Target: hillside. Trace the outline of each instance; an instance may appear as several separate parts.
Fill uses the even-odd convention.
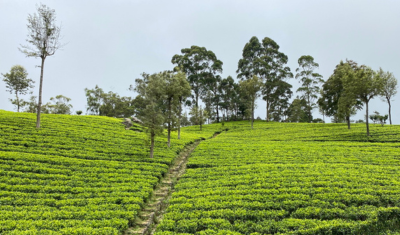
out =
[[[222,133],[216,138],[202,142],[193,153],[187,165],[187,172],[177,184],[170,200],[168,209],[157,229],[157,234],[320,234],[399,234],[400,204],[400,153],[399,149],[400,126],[389,126],[371,125],[372,137],[365,137],[365,124],[352,125],[352,129],[348,130],[344,124],[304,124],[255,122],[255,130],[250,130],[248,122],[228,123],[229,131]]]
[[[166,145],[166,137],[162,136],[157,139],[154,160],[148,157],[148,148],[145,144],[145,134],[140,126],[134,125],[131,129],[126,131],[121,119],[94,116],[42,115],[42,129],[35,129],[35,114],[0,111],[0,234],[119,234],[130,226],[138,212],[152,193],[154,188],[166,172],[179,151],[186,145],[198,139],[211,137],[219,127],[210,125],[201,132],[197,131],[198,127],[191,127],[183,130],[181,140],[177,140],[174,133],[170,149]]]

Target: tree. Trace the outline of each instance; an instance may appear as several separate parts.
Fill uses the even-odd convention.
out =
[[[19,98],[19,95],[26,95],[28,92],[29,88],[33,88],[33,85],[34,81],[30,79],[27,78],[28,74],[26,70],[23,66],[19,65],[16,65],[11,68],[10,73],[2,74],[4,78],[3,80],[6,84],[7,91],[11,94],[15,93],[16,99],[10,99],[11,103],[17,106],[17,112],[21,111],[20,110],[20,107],[24,105],[24,100]]]
[[[291,97],[292,92],[290,91],[291,87],[288,83],[283,81],[287,78],[291,78],[294,76],[291,72],[289,67],[285,66],[288,61],[288,57],[283,53],[279,51],[279,45],[273,40],[267,37],[265,37],[262,42],[262,47],[260,61],[261,67],[260,69],[261,77],[264,81],[262,92],[263,98],[266,102],[266,121],[271,121],[271,106],[276,106],[277,103],[280,103],[280,98],[286,99],[289,93]]]
[[[87,99],[87,112],[88,114],[104,116],[113,117],[127,117],[132,116],[135,112],[135,101],[130,97],[121,97],[116,93],[110,91],[106,93],[100,88],[96,85],[94,89],[85,88],[85,92]]]
[[[146,127],[146,131],[149,135],[150,141],[150,158],[154,158],[154,151],[155,137],[163,132],[163,125],[165,121],[163,113],[164,103],[166,99],[164,88],[166,86],[164,77],[163,77],[162,73],[158,73],[150,75],[145,73],[142,74],[143,79],[135,79],[136,85],[134,89],[143,98],[143,102],[144,108],[139,114],[139,118],[143,121],[143,125]]]
[[[283,118],[285,112],[289,107],[289,99],[290,99],[292,95],[292,90],[291,92],[292,85],[282,80],[276,80],[272,82],[276,84],[275,85],[271,85],[274,87],[273,92],[269,94],[269,103],[268,107],[269,113],[267,116],[268,120],[266,121],[281,121]]]
[[[202,125],[206,122],[208,115],[209,115],[207,111],[206,111],[201,107],[193,106],[189,113],[191,116],[190,120],[193,126],[194,125],[199,125],[200,127],[200,131],[202,131]]]
[[[176,65],[175,71],[181,71],[186,73],[190,86],[194,93],[194,101],[197,108],[198,106],[198,101],[200,96],[202,92],[205,88],[204,86],[205,80],[209,77],[214,75],[219,72],[222,72],[222,61],[218,60],[215,54],[210,50],[208,50],[204,47],[195,46],[191,46],[191,48],[185,48],[181,50],[182,55],[177,54],[173,56],[171,62]]]
[[[167,114],[165,119],[167,124],[167,140],[168,138],[167,144],[170,148],[171,131],[177,127],[178,129],[178,139],[180,139],[180,125],[182,109],[182,105],[183,101],[186,97],[190,96],[191,89],[189,84],[186,78],[186,76],[183,72],[179,72],[175,74],[172,72],[166,71],[161,74],[165,80],[165,85],[164,90],[165,88],[166,102],[166,112]]]
[[[370,68],[362,64],[359,69],[354,72],[350,72],[344,77],[343,81],[343,85],[346,93],[354,95],[355,99],[359,99],[365,104],[366,110],[366,122],[367,136],[370,136],[369,129],[369,123],[368,119],[369,119],[368,105],[370,100],[376,96],[382,93],[383,81],[380,76],[376,73]]]
[[[42,101],[42,91],[43,79],[44,63],[46,58],[55,54],[56,51],[62,47],[59,41],[61,28],[55,24],[56,20],[55,10],[48,8],[45,4],[40,4],[37,8],[38,12],[28,16],[28,38],[26,41],[31,44],[33,47],[26,45],[21,45],[20,51],[29,57],[41,58],[41,66],[40,64],[41,71],[40,75],[39,96],[38,106],[37,111],[37,115],[36,128],[40,128],[40,117]]]
[[[346,92],[343,86],[343,79],[350,74],[354,72],[359,68],[356,62],[350,60],[346,60],[346,62],[341,61],[336,67],[333,73],[329,78],[323,85],[320,91],[321,95],[317,102],[320,108],[326,116],[333,116],[334,122],[339,122],[346,121],[349,129],[350,129],[350,116],[355,115],[357,110],[362,109],[362,102],[355,97],[351,92]]]
[[[94,89],[91,89],[85,88],[85,94],[87,98],[87,113],[90,114],[95,115],[99,115],[100,111],[100,107],[102,104],[102,98],[104,95],[104,91],[96,85]]]
[[[251,128],[253,129],[254,116],[254,112],[256,105],[256,99],[260,96],[260,92],[262,88],[262,83],[260,79],[255,75],[253,75],[253,78],[244,81],[240,81],[239,86],[240,86],[242,91],[246,96],[247,98],[248,110],[250,110],[251,118]]]
[[[245,46],[242,55],[243,58],[239,60],[237,73],[240,79],[250,79],[254,75],[258,76],[264,83],[262,90],[263,98],[266,102],[266,119],[267,121],[271,120],[271,107],[272,103],[279,103],[279,100],[272,100],[281,97],[276,93],[283,90],[277,86],[282,85],[281,81],[287,78],[293,77],[289,67],[285,66],[288,61],[288,57],[283,53],[279,51],[279,46],[275,41],[270,38],[266,37],[260,43],[257,37],[252,37],[249,42]]]
[[[307,113],[307,103],[305,99],[300,99],[298,96],[297,98],[293,100],[287,111],[287,117],[288,115],[287,121],[290,122],[307,122],[309,121],[309,117]]]
[[[391,72],[384,72],[381,67],[377,72],[379,77],[383,80],[383,86],[382,91],[380,95],[383,99],[383,100],[387,102],[389,106],[388,116],[390,125],[392,125],[391,114],[391,101],[397,92],[397,80]]]
[[[71,99],[65,96],[61,95],[57,95],[54,99],[54,97],[51,97],[50,100],[54,103],[49,106],[50,112],[50,113],[55,114],[71,114],[71,110],[73,106],[70,104],[68,104]]]
[[[262,47],[262,46],[257,37],[253,36],[248,43],[246,43],[243,49],[242,54],[242,59],[239,60],[238,64],[237,75],[241,80],[248,79],[252,79],[254,75],[259,76],[260,76],[260,60],[259,58],[261,53]]]
[[[295,78],[300,79],[301,87],[297,88],[297,92],[303,93],[302,94],[301,98],[305,100],[307,104],[307,110],[306,110],[308,118],[308,122],[312,122],[312,110],[316,105],[314,101],[319,93],[319,88],[318,84],[323,83],[322,75],[314,72],[314,70],[318,68],[319,64],[315,62],[313,57],[309,55],[302,55],[298,60],[299,67],[296,70],[296,74]]]

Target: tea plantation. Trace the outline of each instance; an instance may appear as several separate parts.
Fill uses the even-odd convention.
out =
[[[179,151],[186,145],[198,139],[211,137],[221,125],[207,125],[202,132],[197,131],[198,127],[190,127],[182,131],[182,137],[179,141],[174,133],[172,139],[171,148],[167,148],[165,135],[157,138],[154,160],[148,157],[148,148],[145,144],[145,134],[139,124],[126,131],[121,119],[94,116],[42,115],[42,128],[37,130],[35,126],[36,114],[31,114],[0,111],[0,234],[120,234],[131,225],[137,213],[152,193],[155,186],[166,172]]]
[[[254,130],[250,130],[248,122],[235,122],[227,124],[229,131],[222,133],[216,138],[202,142],[195,150],[189,160],[187,172],[177,184],[170,200],[168,209],[157,229],[156,235],[175,234],[400,234],[400,126],[389,126],[371,125],[371,137],[365,136],[365,124],[354,124],[349,131],[345,124],[313,124],[256,122]]]

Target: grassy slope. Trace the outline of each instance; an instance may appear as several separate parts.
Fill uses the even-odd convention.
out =
[[[400,126],[389,126],[371,125],[372,137],[365,137],[365,124],[352,125],[351,131],[344,124],[300,124],[255,122],[255,130],[250,130],[247,122],[228,123],[230,130],[214,139],[200,143],[189,160],[187,173],[176,186],[167,213],[158,228],[158,234],[187,233],[210,234],[291,234],[384,234],[389,229],[395,230],[399,228],[400,208]]]
[[[42,115],[42,128],[36,131],[34,114],[0,111],[0,234],[118,234],[129,226],[143,203],[150,195],[153,189],[181,149],[187,144],[203,137],[210,137],[220,127],[213,125],[206,127],[202,133],[194,127],[183,129],[181,141],[176,139],[176,133],[173,133],[172,146],[169,150],[166,146],[166,136],[157,139],[154,159],[149,159],[144,139],[146,135],[137,124],[132,128],[140,131],[125,130],[120,119],[92,116]]]

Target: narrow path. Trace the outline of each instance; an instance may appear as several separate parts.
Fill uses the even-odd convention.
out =
[[[174,185],[184,173],[186,170],[186,165],[188,158],[193,151],[202,140],[197,140],[197,141],[187,146],[181,151],[179,155],[171,166],[168,172],[156,188],[151,198],[140,212],[133,224],[132,227],[129,228],[122,234],[127,235],[139,234],[142,235],[155,233],[154,232],[157,225],[161,220],[164,213],[168,205],[167,203],[170,196],[173,191],[173,187]],[[215,134],[213,138],[216,136]]]

